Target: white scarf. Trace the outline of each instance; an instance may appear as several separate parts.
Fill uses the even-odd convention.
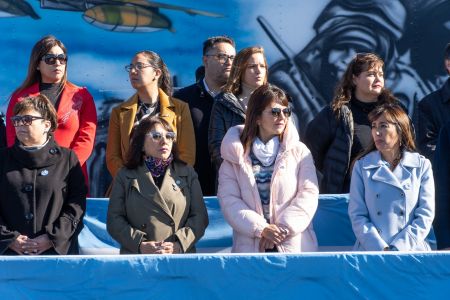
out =
[[[265,144],[257,137],[255,139],[252,144],[252,151],[256,158],[261,162],[263,166],[269,166],[273,164],[277,156],[280,144],[278,136],[275,136]]]

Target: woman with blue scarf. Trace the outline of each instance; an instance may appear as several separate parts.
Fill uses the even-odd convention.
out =
[[[195,252],[195,244],[203,235],[208,223],[208,217],[200,185],[194,169],[178,159],[176,149],[176,134],[168,122],[158,117],[152,117],[143,119],[131,134],[130,146],[124,166],[118,173],[114,180],[108,211],[107,224],[107,229],[110,234],[121,246],[120,254],[165,254]]]

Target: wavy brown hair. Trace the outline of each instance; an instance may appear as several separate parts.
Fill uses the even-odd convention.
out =
[[[257,124],[258,119],[260,118],[263,112],[270,104],[274,102],[287,107],[289,104],[288,97],[284,91],[276,86],[271,84],[264,84],[256,89],[252,94],[249,100],[246,115],[245,125],[240,137],[241,142],[244,148],[244,152],[248,150],[252,143],[259,133],[259,128]],[[283,138],[281,134],[280,139]]]
[[[245,48],[238,52],[238,53],[233,61],[231,69],[230,75],[226,84],[223,89],[223,92],[231,93],[235,95],[239,95],[242,91],[241,83],[245,71],[248,65],[248,61],[250,57],[254,54],[259,53],[263,55],[265,65],[266,73],[264,83],[265,84],[267,83],[268,73],[268,66],[266,58],[264,53],[264,49],[261,47],[256,46],[250,47]]]
[[[44,119],[50,121],[51,125],[50,132],[54,132],[57,128],[58,123],[57,122],[57,113],[53,105],[45,95],[39,94],[35,96],[30,96],[22,98],[22,100],[16,103],[13,109],[13,117],[19,114],[30,110],[34,110],[38,112]]]
[[[67,58],[67,50],[63,43],[54,36],[52,35],[47,35],[42,38],[34,45],[31,53],[26,77],[24,81],[13,93],[17,93],[24,90],[37,82],[41,82],[41,74],[38,68],[43,56],[47,54],[53,46],[60,46]],[[64,74],[61,83],[61,88],[60,92],[62,91],[67,81],[67,62],[66,64]]]
[[[144,159],[144,154],[143,150],[146,136],[147,132],[148,134],[156,124],[160,124],[167,132],[174,132],[172,126],[165,120],[159,117],[155,116],[145,118],[137,125],[133,128],[130,137],[130,147],[126,155],[124,166],[129,169],[135,169],[143,163]],[[176,141],[173,141],[171,153],[172,152],[174,159],[180,161],[176,145]]]
[[[400,105],[396,104],[385,103],[375,108],[370,112],[368,116],[370,123],[376,121],[380,116],[384,115],[387,121],[395,126],[398,135],[400,140],[400,154],[399,161],[404,151],[408,151],[412,152],[416,151],[416,148],[414,138],[414,131],[409,117],[402,107]],[[370,144],[355,160],[355,161],[360,158],[377,149],[373,140],[373,138]]]
[[[161,75],[159,78],[158,83],[158,87],[162,89],[168,96],[172,96],[172,84],[169,70],[168,70],[167,66],[159,55],[155,52],[147,50],[143,50],[145,51],[140,51],[135,54],[135,56],[139,54],[143,54],[147,59],[148,62],[154,70],[158,69],[161,70]]]
[[[336,117],[339,117],[339,112],[342,106],[349,103],[355,91],[355,85],[352,78],[359,76],[363,72],[378,67],[383,68],[384,64],[383,60],[375,54],[371,53],[358,53],[348,65],[344,74],[335,90],[335,95],[331,104],[332,109]],[[384,88],[378,97],[378,101],[380,104],[387,103],[395,103],[396,99],[388,89]]]

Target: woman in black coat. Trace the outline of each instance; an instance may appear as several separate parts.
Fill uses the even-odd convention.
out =
[[[267,82],[268,74],[268,67],[263,48],[259,47],[249,47],[243,49],[238,53],[233,61],[229,78],[222,92],[215,97],[215,102],[212,108],[208,133],[208,145],[211,158],[217,173],[222,162],[220,151],[222,140],[230,127],[245,123],[245,113],[249,99],[253,91]]]
[[[8,255],[73,254],[78,253],[78,246],[77,237],[83,227],[82,220],[86,206],[86,198],[87,189],[85,185],[82,170],[76,155],[72,150],[60,147],[53,139],[52,132],[57,128],[57,119],[56,112],[49,100],[43,94],[33,97],[27,97],[15,105],[11,121],[15,128],[16,136],[15,144],[11,147],[0,149],[0,254]]]

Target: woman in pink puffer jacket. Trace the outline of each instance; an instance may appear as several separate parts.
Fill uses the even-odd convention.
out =
[[[240,125],[230,128],[222,141],[221,154],[224,160],[219,171],[218,197],[224,217],[233,229],[233,252],[285,252],[296,253],[308,251],[317,251],[317,240],[311,222],[316,211],[318,203],[318,188],[316,172],[311,154],[307,147],[299,141],[299,137],[294,125],[288,120],[291,113],[286,95],[282,90],[272,85],[266,84],[255,90],[249,101],[245,125]]]

